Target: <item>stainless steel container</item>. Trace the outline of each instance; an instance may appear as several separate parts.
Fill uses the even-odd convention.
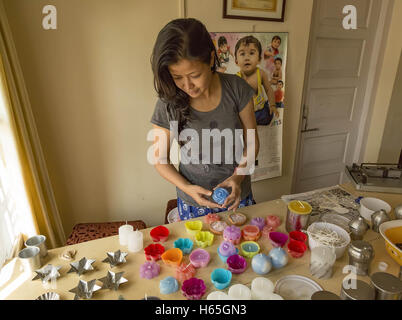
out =
[[[341,290],[341,292],[340,296],[342,300],[374,300],[375,298],[375,289],[371,286],[365,282],[361,280],[356,280],[356,284],[355,288],[345,288],[343,283]]]
[[[388,215],[385,210],[381,209],[378,211],[374,212],[371,216],[372,227],[373,231],[377,232],[378,234],[379,230],[379,226],[383,223],[389,221],[390,221],[390,217]]]
[[[286,224],[286,228],[287,232],[295,231],[299,231],[307,228],[312,210],[311,205],[304,201],[294,200],[289,202],[287,210]]]
[[[20,260],[23,267],[24,271],[28,273],[32,273],[36,270],[40,269],[41,267],[40,249],[39,248],[34,246],[35,247],[28,247],[23,249],[18,253],[18,257]]]
[[[311,300],[341,300],[341,298],[337,295],[331,292],[327,291],[317,291],[311,296]]]
[[[371,282],[375,289],[375,300],[400,300],[402,297],[402,281],[393,275],[388,273],[382,272],[376,272],[371,277]]]
[[[351,242],[348,250],[349,258],[349,265],[356,267],[356,273],[363,276],[368,275],[370,264],[374,256],[374,251],[373,246],[369,243],[365,241],[361,240],[355,240]]]
[[[397,206],[394,211],[395,215],[395,219],[402,219],[402,204],[398,206]]]
[[[45,257],[47,255],[46,238],[44,235],[36,235],[31,237],[25,241],[25,246],[28,247],[38,247],[40,250],[40,255],[41,257]]]
[[[359,215],[357,218],[350,221],[349,226],[349,230],[351,233],[350,235],[352,240],[362,240],[364,236],[369,228],[368,224],[363,217]]]

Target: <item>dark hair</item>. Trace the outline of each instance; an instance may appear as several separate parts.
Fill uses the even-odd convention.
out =
[[[178,120],[178,132],[181,133],[190,117],[190,98],[186,93],[176,86],[168,68],[171,65],[177,63],[180,59],[197,60],[209,65],[211,60],[211,52],[214,52],[215,60],[215,64],[211,67],[212,72],[216,72],[216,68],[220,65],[214,44],[205,26],[198,20],[191,18],[185,19],[175,19],[168,23],[159,33],[156,40],[151,57],[151,63],[154,76],[154,87],[160,99],[167,104],[169,117],[169,121]]]
[[[247,46],[252,43],[253,44],[255,44],[258,50],[259,56],[260,57],[261,57],[262,49],[261,44],[259,40],[253,36],[249,35],[242,38],[236,43],[235,50],[235,57],[237,57],[237,52],[239,49],[241,45],[243,45]]]
[[[278,80],[278,84],[281,83],[282,83],[283,86],[284,84],[285,83],[281,80]]]
[[[227,44],[227,40],[224,36],[220,36],[218,39],[218,47],[223,46],[221,45]]]
[[[279,60],[281,63],[282,65],[283,63],[283,62],[281,58],[279,57],[278,56],[275,60],[275,62]]]
[[[280,40],[280,42],[282,42],[281,38],[279,36],[275,35],[272,39],[271,42],[273,42],[275,40]]]

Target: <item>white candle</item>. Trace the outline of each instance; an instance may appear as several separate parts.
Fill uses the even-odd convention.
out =
[[[251,291],[247,286],[240,284],[235,284],[230,287],[228,291],[228,295],[231,300],[251,300]]]
[[[257,277],[252,281],[251,286],[252,299],[255,300],[271,300],[271,296],[273,293],[274,288],[274,284],[269,279],[262,277]]]
[[[121,226],[118,230],[119,230],[119,239],[120,245],[127,245],[128,241],[128,237],[129,233],[133,231],[133,226],[129,225],[126,222],[126,224]]]
[[[128,236],[128,250],[131,252],[137,252],[143,249],[143,233],[137,230],[135,231],[131,231]]]

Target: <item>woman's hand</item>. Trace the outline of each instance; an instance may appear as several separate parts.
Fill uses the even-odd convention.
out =
[[[197,202],[199,206],[210,208],[218,208],[222,210],[223,206],[216,203],[205,198],[204,196],[208,196],[208,197],[212,196],[213,192],[202,187],[197,185],[187,185],[184,191],[184,192],[190,196]]]
[[[234,174],[221,183],[216,186],[213,190],[220,187],[228,189],[229,188],[231,188],[232,192],[231,193],[226,199],[222,206],[224,208],[225,208],[229,205],[228,211],[234,210],[232,211],[235,212],[239,205],[241,200],[241,183],[244,178],[244,176]]]

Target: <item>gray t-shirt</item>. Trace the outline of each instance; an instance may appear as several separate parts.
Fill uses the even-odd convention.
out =
[[[253,97],[254,91],[244,79],[232,74],[219,73],[222,91],[220,104],[213,110],[208,112],[201,112],[190,107],[190,114],[191,120],[187,122],[185,129],[180,134],[180,139],[188,142],[180,150],[180,157],[179,171],[190,183],[198,185],[212,191],[214,187],[232,175],[240,160],[243,152],[242,125],[240,120],[239,113]],[[174,136],[177,140],[177,127],[174,123],[175,119],[169,119],[167,105],[159,99],[156,104],[151,123],[173,131]],[[251,180],[249,175],[243,179],[241,186],[241,199],[247,198],[251,191]],[[186,203],[193,206],[199,206],[195,200],[177,187],[177,195]]]

